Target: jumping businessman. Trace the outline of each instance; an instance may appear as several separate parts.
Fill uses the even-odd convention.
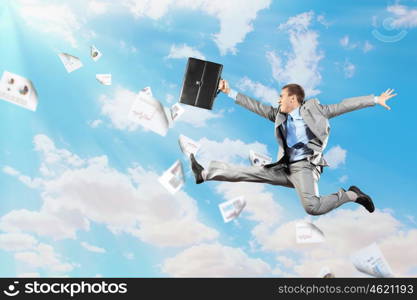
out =
[[[196,160],[193,154],[190,155],[191,165],[197,184],[210,180],[234,182],[258,182],[295,188],[306,212],[312,215],[319,215],[324,214],[348,202],[355,202],[360,204],[372,213],[375,209],[372,199],[356,186],[351,186],[347,191],[342,189],[332,195],[320,195],[318,189],[318,182],[323,169],[327,164],[323,156],[323,152],[327,144],[329,135],[329,119],[345,113],[379,104],[389,110],[386,101],[395,96],[393,89],[389,89],[377,97],[373,95],[344,99],[340,104],[323,105],[316,99],[304,100],[305,96],[304,90],[300,85],[294,84],[285,85],[282,89],[278,101],[278,108],[263,104],[256,100],[232,90],[226,80],[221,80],[219,84],[219,90],[231,97],[236,103],[257,114],[275,123],[274,131],[279,147],[277,161],[267,165],[246,167],[215,161],[210,162],[208,170],[204,169]]]

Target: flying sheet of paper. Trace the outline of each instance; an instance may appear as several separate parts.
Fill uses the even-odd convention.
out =
[[[181,189],[184,184],[184,174],[182,166],[182,164],[178,159],[168,170],[164,172],[162,176],[158,179],[161,184],[171,193],[174,194],[179,190]]]
[[[96,78],[101,84],[106,85],[111,85],[112,79],[112,75],[110,74],[96,74]]]
[[[331,271],[329,267],[325,266],[326,267],[322,267],[318,275],[319,278],[334,278],[335,276],[333,272]]]
[[[366,274],[376,277],[394,277],[393,273],[388,263],[385,259],[377,244],[374,243],[369,246],[364,248],[356,252],[351,255],[351,260],[357,270]]]
[[[185,110],[179,103],[175,103],[170,109],[171,115],[172,120],[174,121],[182,115],[185,111]]]
[[[66,53],[60,53],[58,55],[65,67],[68,73],[70,73],[82,67],[83,65],[80,59],[79,58]]]
[[[239,216],[243,209],[246,205],[246,201],[245,201],[243,196],[241,196],[219,204],[219,208],[224,221],[226,223],[231,221]]]
[[[165,136],[168,130],[169,126],[169,122],[165,112],[164,108],[158,100],[154,99],[151,90],[149,86],[141,90],[133,102],[132,106],[128,114],[128,119],[132,121],[140,124],[144,127],[149,129],[154,132],[163,136]]]
[[[325,240],[323,232],[316,226],[314,224],[307,222],[299,222],[297,223],[296,224],[296,242],[299,243],[319,243],[324,241]]]
[[[21,76],[12,73],[4,70],[0,83],[0,98],[7,101],[25,108],[36,112],[38,101],[37,93],[33,84],[31,81]]]
[[[272,162],[272,158],[266,155],[260,154],[250,150],[249,153],[250,160],[252,165],[255,166],[263,166]]]
[[[102,53],[93,45],[92,45],[90,50],[90,54],[91,58],[95,61],[99,60],[102,55]]]
[[[201,146],[200,144],[193,140],[181,134],[178,141],[182,152],[188,157],[192,154],[196,155]]]

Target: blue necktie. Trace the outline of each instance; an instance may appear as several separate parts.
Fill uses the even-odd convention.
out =
[[[297,143],[296,136],[296,131],[292,116],[288,114],[286,122],[287,138],[286,137],[287,146],[290,147],[291,147]]]

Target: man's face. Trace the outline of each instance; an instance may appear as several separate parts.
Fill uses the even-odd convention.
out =
[[[288,113],[290,112],[298,106],[298,102],[295,95],[290,96],[289,97],[287,88],[281,90],[280,96],[278,100],[278,104],[280,107],[280,112],[283,113]]]

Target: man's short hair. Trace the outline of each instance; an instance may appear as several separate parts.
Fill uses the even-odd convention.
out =
[[[305,97],[305,93],[304,90],[300,85],[292,83],[293,84],[288,84],[283,87],[282,86],[282,90],[287,89],[288,93],[288,96],[296,95],[297,99],[297,100],[301,105],[303,102]]]

